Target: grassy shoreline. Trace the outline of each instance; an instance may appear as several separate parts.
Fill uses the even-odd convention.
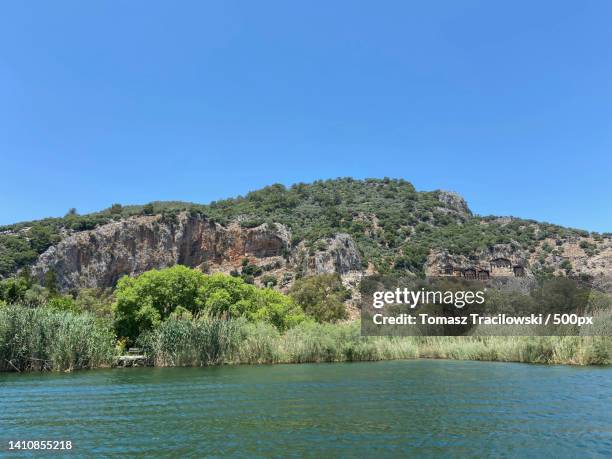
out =
[[[138,345],[144,348],[151,365],[158,367],[293,363],[372,361],[422,358],[578,365],[612,365],[612,337],[491,337],[361,337],[359,321],[337,324],[302,323],[282,333],[269,323],[203,318],[196,320],[174,319],[163,322],[159,327],[140,338]],[[0,371],[67,371],[115,366],[123,349],[117,345],[110,324],[91,315],[12,306],[0,309]]]

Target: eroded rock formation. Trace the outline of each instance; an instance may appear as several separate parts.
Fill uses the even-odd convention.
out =
[[[42,281],[47,271],[53,269],[57,276],[58,286],[63,290],[86,287],[106,287],[114,285],[118,279],[124,275],[138,274],[151,269],[181,264],[192,267],[204,265],[220,265],[224,263],[239,263],[245,256],[257,259],[282,256],[288,252],[290,245],[290,234],[287,228],[279,224],[264,224],[254,228],[245,229],[236,224],[225,227],[201,217],[183,213],[170,222],[159,216],[141,216],[107,224],[93,230],[80,232],[67,237],[41,255],[32,272]]]
[[[161,216],[141,216],[107,224],[93,230],[78,232],[66,237],[59,243],[42,254],[31,272],[42,282],[46,273],[51,269],[55,271],[59,289],[64,291],[86,287],[112,287],[123,275],[136,275],[151,269],[157,269],[179,264],[199,268],[208,272],[228,272],[239,270],[243,259],[249,257],[249,262],[261,266],[268,272],[284,280],[283,287],[288,288],[298,271],[302,274],[336,273],[348,279],[359,277],[362,269],[362,261],[353,239],[347,234],[339,234],[332,238],[319,241],[315,253],[310,253],[303,244],[292,250],[290,243],[292,234],[285,226],[277,223],[265,224],[252,228],[243,228],[235,223],[226,227],[200,216],[181,213],[174,219],[165,219]]]

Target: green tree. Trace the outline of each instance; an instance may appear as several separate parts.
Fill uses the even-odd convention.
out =
[[[50,226],[42,225],[34,225],[29,229],[28,234],[29,242],[32,249],[38,254],[42,253],[53,244],[59,242],[60,238],[56,231],[53,230]]]
[[[142,212],[145,215],[153,215],[155,211],[154,207],[152,203],[148,203],[150,204],[147,204],[143,207]]]
[[[47,308],[57,311],[70,312],[78,314],[83,312],[76,304],[74,300],[71,296],[67,295],[58,295],[51,297],[46,305]]]
[[[251,306],[243,314],[248,320],[255,321],[263,321],[272,323],[275,327],[282,331],[289,329],[302,322],[306,321],[307,319],[300,307],[289,297],[273,289],[265,288],[267,289],[255,289],[254,302],[255,307]]]
[[[229,276],[218,273],[206,277],[201,291],[205,309],[215,316],[244,317],[251,321],[266,321],[271,323],[281,330],[287,329],[307,319],[299,307],[290,298],[277,291],[270,289],[260,289],[245,282],[242,278]]]
[[[59,289],[58,290],[57,274],[55,269],[51,268],[44,274],[44,287],[48,290],[51,295],[57,294]]]
[[[120,215],[122,212],[123,208],[121,204],[117,203],[114,204],[113,203],[109,210],[112,215]]]
[[[203,305],[199,291],[203,283],[204,276],[201,272],[179,265],[161,270],[152,270],[144,273],[137,277],[131,277],[125,276],[119,280],[115,292],[116,301],[113,306],[115,316],[115,324],[118,336],[135,339],[141,332],[153,328],[170,315],[179,305],[194,314],[200,311]]]
[[[569,275],[571,272],[573,268],[573,267],[570,261],[566,259],[561,262],[560,267],[562,269]]]
[[[79,290],[75,300],[75,304],[78,309],[82,311],[90,312],[98,317],[110,319],[112,315],[113,294],[111,289],[93,288],[84,288]]]
[[[261,277],[261,283],[264,287],[271,288],[277,285],[277,279],[274,275],[267,274]]]
[[[22,302],[24,299],[29,286],[26,280],[21,277],[16,278],[10,278],[0,281],[0,299],[9,304],[18,303]]]
[[[340,277],[334,274],[323,274],[305,277],[296,281],[290,291],[290,295],[306,314],[313,317],[318,322],[331,322],[347,318],[347,313],[344,301],[350,298],[350,293],[342,284]]]
[[[26,239],[16,235],[5,234],[0,234],[0,276],[3,276],[15,273],[18,269],[31,263],[37,258],[37,254],[31,247],[29,243]]]
[[[206,275],[197,270],[178,265],[167,269],[148,271],[137,277],[124,276],[118,283],[115,293],[115,301],[113,308],[115,315],[115,324],[118,336],[129,338],[133,342],[142,332],[152,329],[169,317],[185,317],[189,314],[194,317],[201,313],[206,313],[216,317],[225,318],[244,317],[251,321],[268,321],[280,329],[285,329],[306,319],[300,308],[289,297],[271,289],[260,289],[245,282],[242,278],[229,276],[221,273]]]
[[[423,274],[424,267],[427,257],[429,251],[426,247],[417,245],[409,245],[404,248],[404,254],[395,261],[395,269],[400,270],[407,270],[417,274]]]
[[[19,273],[18,278],[23,280],[28,289],[32,286],[33,282],[31,275],[31,270],[29,266],[24,266]]]

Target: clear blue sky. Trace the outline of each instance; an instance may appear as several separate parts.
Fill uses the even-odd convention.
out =
[[[612,1],[437,1],[192,2],[148,1],[4,2],[0,17],[0,224],[63,214],[72,206],[82,213],[101,209],[113,203],[144,203],[154,200],[181,200],[203,202],[239,194],[276,182],[287,184],[339,176],[368,177],[404,177],[421,190],[448,189],[461,193],[478,214],[514,215],[599,231],[612,231]]]

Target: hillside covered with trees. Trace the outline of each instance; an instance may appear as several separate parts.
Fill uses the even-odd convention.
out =
[[[24,222],[0,227],[0,276],[6,277],[35,262],[40,254],[67,236],[137,215],[161,215],[162,221],[172,222],[181,211],[203,216],[222,225],[238,222],[243,228],[252,228],[266,222],[286,225],[291,230],[293,247],[303,241],[306,246],[316,250],[316,245],[321,239],[340,233],[348,233],[355,240],[365,264],[372,263],[379,272],[402,271],[421,272],[430,250],[439,249],[454,254],[467,256],[496,244],[510,244],[518,249],[534,252],[538,246],[544,246],[545,241],[552,239],[559,245],[573,238],[587,238],[580,245],[590,256],[598,253],[600,243],[610,236],[517,218],[484,217],[473,215],[461,197],[453,193],[441,191],[419,192],[408,181],[384,178],[360,180],[343,178],[296,185],[289,187],[277,184],[234,198],[203,204],[179,202],[155,202],[140,206],[123,206],[117,203],[100,212],[81,215],[73,208],[63,217]]]

